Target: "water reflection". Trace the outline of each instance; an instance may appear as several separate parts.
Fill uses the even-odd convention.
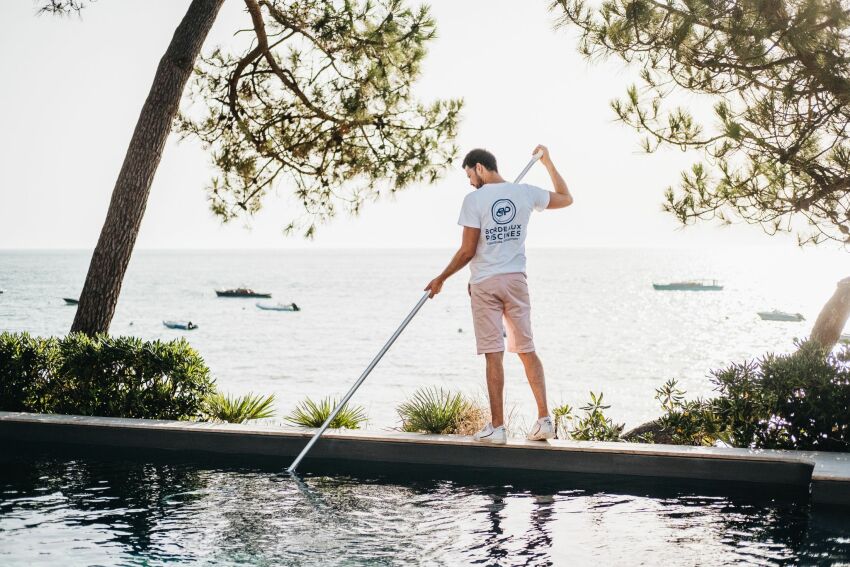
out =
[[[279,475],[280,465],[232,464],[153,460],[146,456],[108,458],[13,453],[0,456],[0,565],[29,563],[33,560],[66,564],[305,564],[466,564],[513,565],[670,563],[675,564],[766,564],[839,562],[850,560],[850,526],[846,513],[811,509],[806,499],[731,487],[641,480],[541,475],[507,478],[483,471],[460,477],[425,469],[355,471],[346,475],[316,469],[303,476],[303,487]],[[76,549],[71,561],[66,554],[69,548]]]
[[[484,518],[483,527],[476,530],[480,541],[470,546],[467,552],[472,558],[478,557],[484,562],[498,564],[524,564],[545,565],[552,564],[551,555],[552,550],[551,523],[553,516],[555,499],[553,495],[545,494],[534,494],[528,495],[512,494],[504,486],[484,494],[489,501],[480,508]],[[517,506],[510,508],[508,504],[512,499]],[[530,510],[526,504],[530,501],[531,505]]]

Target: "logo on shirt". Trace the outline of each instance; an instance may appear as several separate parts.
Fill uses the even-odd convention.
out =
[[[494,221],[498,224],[506,224],[512,222],[516,215],[516,208],[513,202],[508,199],[499,199],[491,206],[491,214]]]

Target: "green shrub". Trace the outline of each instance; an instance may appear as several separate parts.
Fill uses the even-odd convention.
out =
[[[833,451],[850,451],[850,348],[845,347],[829,354],[813,343],[799,343],[797,352],[785,355],[768,354],[756,361],[747,361],[710,373],[718,394],[714,399],[685,401],[683,392],[677,389],[675,381],[670,381],[657,391],[656,396],[666,413],[658,420],[661,435],[666,442],[697,445],[713,445],[719,440],[736,447]]]
[[[664,437],[660,441],[674,444],[704,446],[714,446],[718,440],[728,441],[729,439],[724,422],[718,414],[715,400],[705,400],[701,399],[686,401],[684,391],[679,389],[677,380],[669,380],[665,385],[656,390],[655,398],[661,403],[662,409],[666,412],[659,420],[659,428]],[[636,439],[640,442],[651,442],[657,440],[650,432]]]
[[[798,351],[789,355],[767,355],[755,363],[734,364],[725,369],[713,373],[713,379],[720,394],[714,402],[717,413],[725,424],[732,444],[743,447],[836,451],[850,451],[850,348],[845,346],[834,352],[825,352],[817,344],[808,343],[798,344]]]
[[[275,399],[274,394],[265,397],[251,393],[241,396],[232,397],[215,391],[205,399],[204,415],[208,419],[232,423],[243,423],[249,420],[268,418],[273,416],[272,406]]]
[[[27,334],[3,333],[0,337],[0,410],[157,419],[187,419],[200,416],[205,398],[214,391],[214,383],[203,360],[185,340],[146,342],[134,337],[87,336],[83,334],[71,334],[61,339],[32,337]]]
[[[56,338],[44,339],[33,337],[27,333],[17,334],[2,332],[0,336],[0,411],[22,411],[45,412],[52,402],[47,398],[50,387],[55,379],[54,370],[58,364],[59,351]]]
[[[437,434],[447,434],[468,433],[468,427],[464,427],[465,422],[470,421],[470,414],[476,412],[476,406],[464,398],[460,393],[447,391],[441,388],[433,387],[418,389],[410,399],[399,406],[397,410],[402,422],[402,430],[409,432],[423,432]]]
[[[591,390],[590,395],[591,401],[580,409],[585,412],[583,417],[577,419],[570,435],[574,440],[597,441],[619,441],[619,437],[624,428],[624,424],[614,424],[612,420],[604,415],[604,410],[609,409],[610,405],[603,405],[603,392],[596,396]]]
[[[338,403],[336,399],[324,398],[317,403],[308,397],[300,403],[285,420],[295,425],[312,428],[318,428],[326,421]],[[362,406],[351,406],[347,403],[329,424],[331,428],[359,429],[361,423],[366,422],[366,412]]]
[[[584,416],[577,416],[573,414],[573,409],[568,403],[553,409],[557,437],[563,439],[570,439],[586,441],[620,441],[619,437],[624,428],[624,424],[614,424],[612,420],[604,415],[604,410],[609,409],[610,405],[603,405],[603,392],[598,395],[591,391],[590,395],[591,399],[589,403],[579,408],[584,412]]]

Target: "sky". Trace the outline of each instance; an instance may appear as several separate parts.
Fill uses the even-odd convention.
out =
[[[461,201],[470,188],[459,162],[472,147],[487,147],[498,157],[501,173],[510,180],[525,164],[536,143],[546,144],[576,201],[569,209],[542,212],[532,221],[527,243],[531,247],[645,247],[706,248],[738,246],[795,246],[793,237],[768,237],[756,226],[721,227],[708,223],[683,229],[672,216],[661,211],[663,193],[698,156],[671,149],[647,156],[639,149],[639,134],[616,120],[608,104],[634,82],[635,71],[617,60],[589,62],[578,54],[576,30],[555,28],[547,0],[431,0],[439,36],[432,44],[415,91],[422,100],[463,97],[465,104],[457,142],[461,150],[457,163],[437,184],[415,186],[391,198],[367,206],[357,218],[340,216],[320,228],[313,242],[281,233],[293,207],[288,197],[292,188],[280,184],[257,216],[223,225],[209,210],[204,189],[215,172],[199,143],[171,135],[155,178],[137,242],[137,249],[314,248],[449,248],[459,245],[461,230],[456,223]],[[158,63],[188,5],[188,0],[101,0],[89,5],[80,17],[35,16],[35,2],[21,1],[0,3],[4,32],[0,37],[0,108],[5,109],[0,143],[0,249],[91,249],[96,244],[118,171]],[[233,44],[235,31],[251,26],[242,1],[227,0],[205,44],[204,51]],[[544,168],[537,164],[524,181],[552,189]]]

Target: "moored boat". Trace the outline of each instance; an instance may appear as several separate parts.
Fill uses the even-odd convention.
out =
[[[257,303],[256,306],[262,310],[285,311],[289,311],[296,312],[301,310],[299,306],[293,302],[294,303],[286,304],[279,303],[274,305],[270,304]]]
[[[163,321],[163,324],[167,327],[172,329],[187,330],[193,330],[199,327],[191,321],[184,322],[176,321]]]
[[[791,313],[780,311],[775,309],[769,312],[758,312],[759,317],[763,320],[794,322],[799,322],[805,319],[803,315],[799,313]]]
[[[658,290],[694,291],[719,291],[723,289],[723,286],[719,284],[717,280],[687,280],[689,281],[684,281],[665,283],[653,283],[653,289]]]
[[[249,288],[234,288],[236,289],[216,290],[217,297],[243,297],[266,298],[271,298],[271,293],[261,293]]]

